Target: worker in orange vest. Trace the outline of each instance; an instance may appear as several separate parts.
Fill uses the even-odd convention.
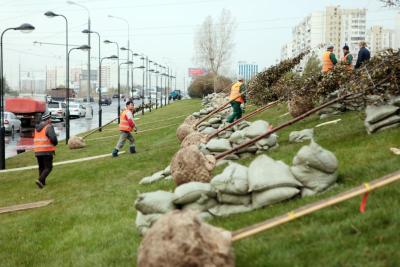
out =
[[[353,59],[353,57],[349,52],[349,48],[346,44],[343,48],[343,51],[344,55],[341,59],[341,62],[346,65],[347,65],[348,69],[351,70],[353,69],[352,63]]]
[[[35,153],[37,160],[39,168],[39,178],[35,183],[41,190],[46,184],[46,179],[52,170],[53,164],[53,158],[55,154],[56,147],[58,143],[57,136],[51,123],[51,114],[47,112],[42,115],[41,122],[35,126],[34,139],[34,144],[33,149]]]
[[[324,52],[322,58],[322,73],[326,74],[327,73],[331,71],[337,63],[337,60],[335,55],[333,52],[334,47],[331,44],[329,47],[328,45],[327,51]]]
[[[130,153],[136,153],[135,142],[133,135],[131,134],[132,130],[138,131],[137,130],[133,118],[134,110],[135,112],[134,103],[130,100],[126,102],[126,108],[120,115],[120,125],[119,123],[120,136],[119,140],[116,146],[112,152],[112,157],[117,157],[118,155],[119,150],[123,147],[127,139],[130,143]]]
[[[240,76],[235,84],[233,84],[231,88],[231,92],[229,97],[231,106],[232,106],[233,112],[229,117],[228,115],[227,121],[228,123],[232,123],[233,121],[241,118],[243,112],[241,108],[241,104],[244,103],[244,94],[246,89],[244,83],[243,77]]]

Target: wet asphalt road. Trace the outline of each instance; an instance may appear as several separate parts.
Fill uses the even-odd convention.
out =
[[[26,145],[26,147],[30,147],[33,143],[32,133],[15,133],[14,137],[7,135],[6,138],[6,158],[8,158],[17,155],[17,149],[23,149]],[[84,117],[76,119],[70,119],[70,136],[76,135],[80,133],[85,132],[98,127],[98,105],[95,103],[91,103],[93,110],[93,119],[88,119]],[[108,106],[102,106],[102,123],[103,125],[117,117],[117,102],[115,99],[112,104]],[[59,141],[61,140],[65,140],[65,122],[60,122],[54,121],[53,125],[58,136]],[[135,106],[141,105],[141,100],[135,100]],[[123,100],[121,100],[121,109],[125,106]]]

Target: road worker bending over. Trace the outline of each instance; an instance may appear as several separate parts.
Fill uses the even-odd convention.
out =
[[[238,81],[234,84],[232,85],[231,90],[230,96],[229,98],[231,102],[230,103],[233,109],[233,113],[227,118],[227,123],[231,123],[236,120],[241,118],[243,112],[241,108],[241,104],[244,103],[244,99],[243,95],[246,89],[244,83],[243,77],[238,77]]]

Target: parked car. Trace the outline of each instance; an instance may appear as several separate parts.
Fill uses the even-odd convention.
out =
[[[75,118],[84,117],[86,114],[86,108],[82,105],[81,104],[76,102],[73,102],[69,104],[69,114],[70,118],[74,117]]]
[[[101,99],[101,105],[111,105],[112,101],[112,99],[110,97],[106,96],[102,96]]]
[[[21,129],[21,121],[16,117],[14,113],[8,112],[4,112],[4,122],[5,130],[6,132],[11,134],[11,136],[14,136],[15,132],[20,131]]]
[[[62,102],[58,102],[52,101],[53,102],[49,102],[47,106],[50,113],[52,119],[56,119],[62,121],[65,119],[66,104]]]
[[[112,98],[118,98],[118,94],[113,94]]]

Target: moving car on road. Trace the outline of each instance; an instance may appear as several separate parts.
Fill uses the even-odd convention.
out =
[[[48,103],[48,109],[51,115],[51,118],[54,119],[62,121],[65,119],[66,109],[66,105],[65,103],[52,101]]]
[[[108,96],[102,96],[101,99],[101,105],[111,105],[112,101],[112,99]]]
[[[69,114],[70,118],[75,118],[84,117],[86,113],[86,110],[84,106],[79,103],[75,102],[71,102],[69,105]]]
[[[21,122],[13,113],[9,112],[4,112],[4,122],[5,130],[6,132],[11,134],[11,136],[14,136],[15,132],[20,131],[21,129]]]

